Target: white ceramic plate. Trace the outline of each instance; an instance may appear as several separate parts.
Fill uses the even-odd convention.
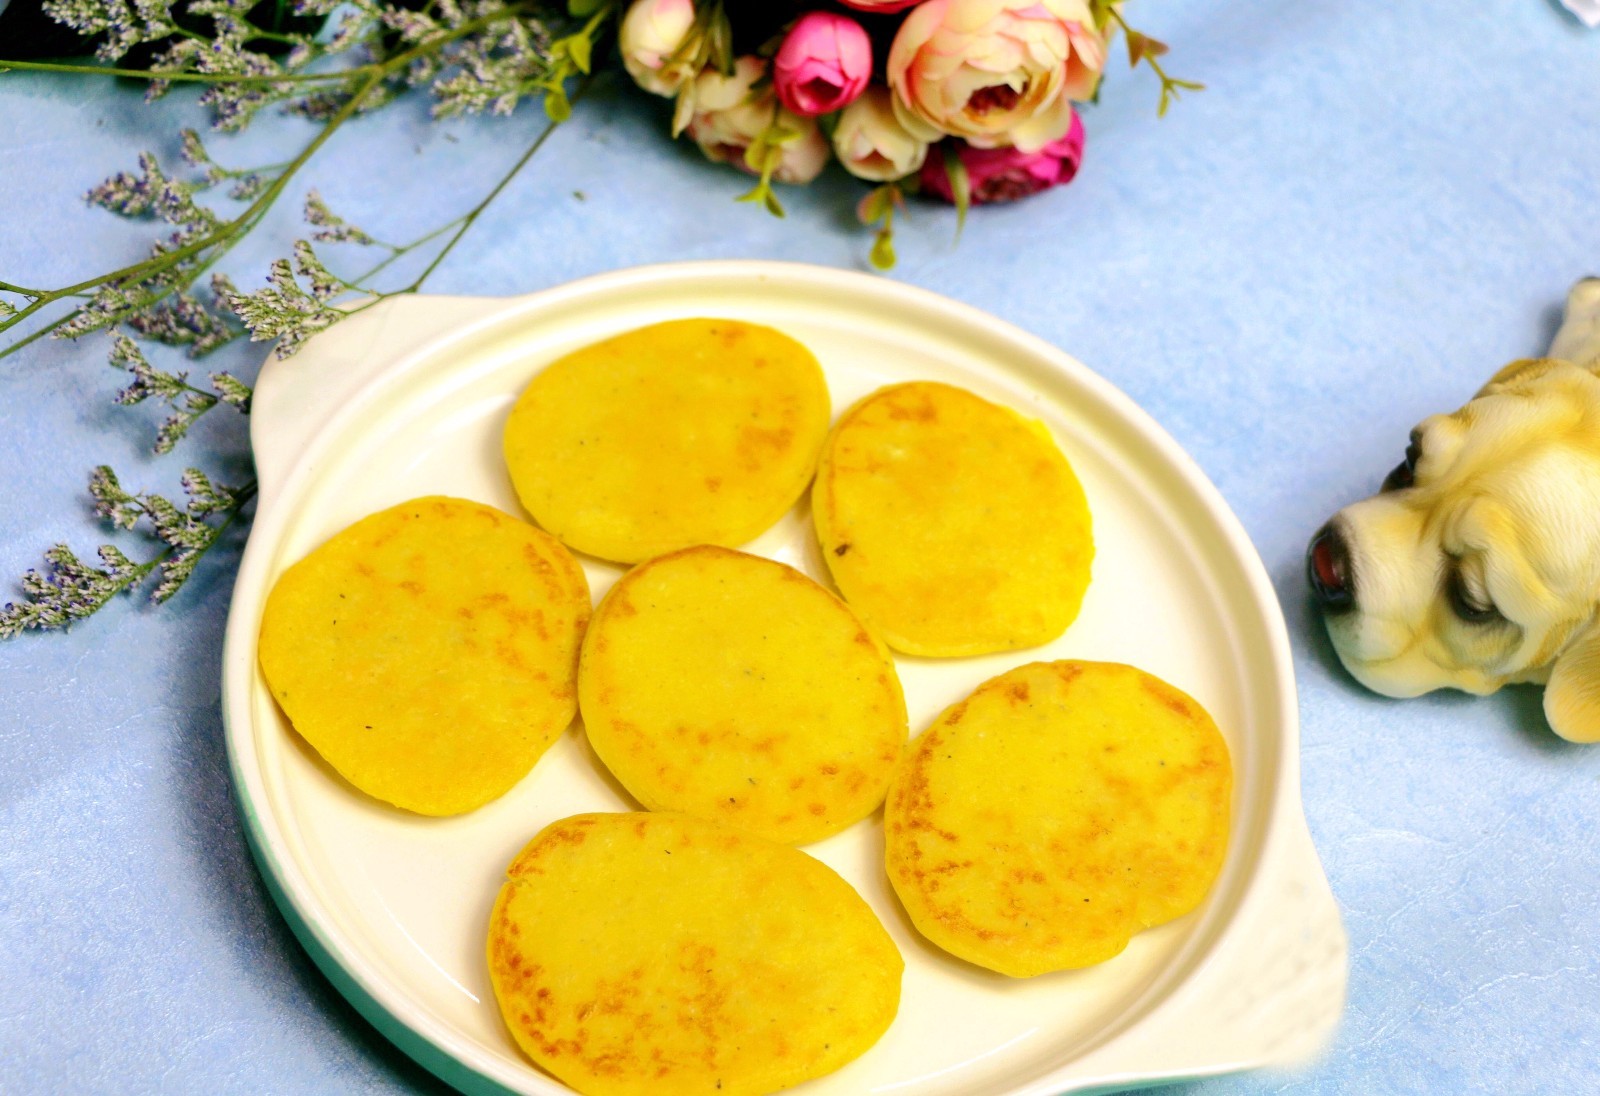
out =
[[[1226,734],[1236,770],[1233,835],[1222,877],[1197,913],[1136,938],[1124,954],[1096,968],[1016,982],[955,960],[924,942],[907,921],[882,872],[881,815],[806,850],[841,872],[877,911],[907,960],[900,1016],[879,1044],[847,1068],[803,1087],[806,1094],[1047,1094],[1195,1076],[1291,1060],[1318,1048],[1342,1011],[1346,966],[1344,932],[1305,827],[1299,795],[1297,707],[1283,619],[1259,559],[1218,493],[1162,429],[1109,384],[1050,346],[971,308],[884,279],[806,266],[710,262],[622,271],[519,299],[393,299],[337,326],[290,359],[267,366],[255,394],[253,436],[262,495],[231,610],[225,654],[224,704],[236,792],[261,869],[295,931],[329,977],[391,1040],[466,1091],[566,1092],[519,1053],[497,1015],[484,958],[485,925],[506,864],[548,822],[579,811],[635,809],[572,728],[510,794],[462,818],[426,819],[389,808],[349,788],[292,733],[257,672],[256,640],[262,603],[276,575],[334,532],[366,514],[415,496],[446,492],[519,512],[500,454],[500,429],[515,397],[539,368],[566,352],[620,331],[668,318],[711,315],[768,323],[805,342],[823,363],[837,413],[878,385],[912,379],[948,380],[1045,421],[1078,472],[1092,507],[1098,556],[1081,616],[1062,639],[1034,651],[956,660],[898,659],[914,733],[984,680],[1024,661],[1069,657],[1132,662],[1199,698]],[[803,504],[749,547],[828,582]],[[584,561],[597,599],[621,572],[614,565]]]

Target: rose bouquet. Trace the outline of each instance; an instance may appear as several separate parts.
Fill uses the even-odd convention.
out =
[[[735,0],[632,0],[620,22],[619,49],[624,66],[640,89],[674,99],[673,136],[686,133],[712,161],[728,163],[757,177],[756,187],[745,197],[782,216],[772,183],[809,183],[835,158],[848,173],[875,185],[858,206],[862,222],[880,226],[872,260],[882,267],[893,263],[891,223],[908,190],[919,190],[959,206],[1014,200],[1073,179],[1082,156],[1085,132],[1075,106],[1095,98],[1111,36],[1119,28],[1126,36],[1131,64],[1146,60],[1162,81],[1161,111],[1178,91],[1201,85],[1168,77],[1158,62],[1167,47],[1128,26],[1112,0],[839,0],[843,7],[810,3],[739,3]]]

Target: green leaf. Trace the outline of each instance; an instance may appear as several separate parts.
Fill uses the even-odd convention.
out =
[[[766,168],[766,158],[769,150],[762,139],[759,137],[746,147],[743,153],[743,160],[746,167],[751,171],[764,176]]]
[[[1139,61],[1145,54],[1148,41],[1145,35],[1136,30],[1129,28],[1126,34],[1126,43],[1130,67],[1136,67]]]
[[[587,75],[591,72],[592,52],[592,40],[584,34],[576,34],[564,40],[568,54],[576,68],[582,73]]]
[[[546,113],[552,122],[561,123],[566,121],[572,116],[572,105],[564,87],[557,86],[550,89],[545,96],[543,104]]]
[[[568,5],[569,14],[575,18],[586,18],[595,13],[605,6],[608,0],[569,0]]]
[[[783,218],[786,214],[770,185],[768,178],[762,177],[752,189],[735,200],[739,202],[760,203],[773,216]]]
[[[872,190],[861,204],[859,215],[860,220],[867,225],[873,224],[883,219],[891,208],[892,200],[887,186],[880,186]]]
[[[947,143],[943,148],[944,165],[958,214],[956,239],[960,238],[971,202],[970,178],[954,143]]]
[[[890,270],[895,266],[897,259],[893,245],[893,235],[890,228],[886,227],[876,234],[875,241],[869,256],[869,260],[876,269],[884,271]]]
[[[734,72],[733,40],[730,22],[721,4],[717,4],[711,13],[706,37],[710,64],[725,76],[732,76]]]

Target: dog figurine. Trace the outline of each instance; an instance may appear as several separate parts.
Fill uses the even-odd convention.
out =
[[[1411,697],[1446,686],[1485,696],[1512,682],[1545,682],[1544,707],[1550,726],[1564,738],[1580,742],[1600,741],[1600,277],[1578,282],[1569,295],[1565,320],[1545,359],[1516,361],[1502,369],[1460,410],[1424,419],[1411,433],[1404,461],[1389,474],[1378,494],[1340,510],[1311,540],[1307,557],[1309,582],[1340,660],[1363,685],[1386,696]]]

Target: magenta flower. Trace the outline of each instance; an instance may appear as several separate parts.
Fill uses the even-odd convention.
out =
[[[1082,158],[1085,134],[1081,120],[1074,114],[1068,133],[1035,152],[1025,153],[1015,148],[978,149],[964,144],[958,145],[958,155],[967,172],[971,203],[980,204],[1013,201],[1045,189],[1070,182],[1074,178]],[[921,184],[924,191],[952,203],[954,199],[947,171],[939,149],[928,157],[921,173]]]
[[[865,30],[848,16],[814,10],[798,20],[782,43],[773,61],[773,81],[777,96],[785,108],[797,115],[811,117],[841,109],[858,97],[868,84],[872,71],[871,43]]]

